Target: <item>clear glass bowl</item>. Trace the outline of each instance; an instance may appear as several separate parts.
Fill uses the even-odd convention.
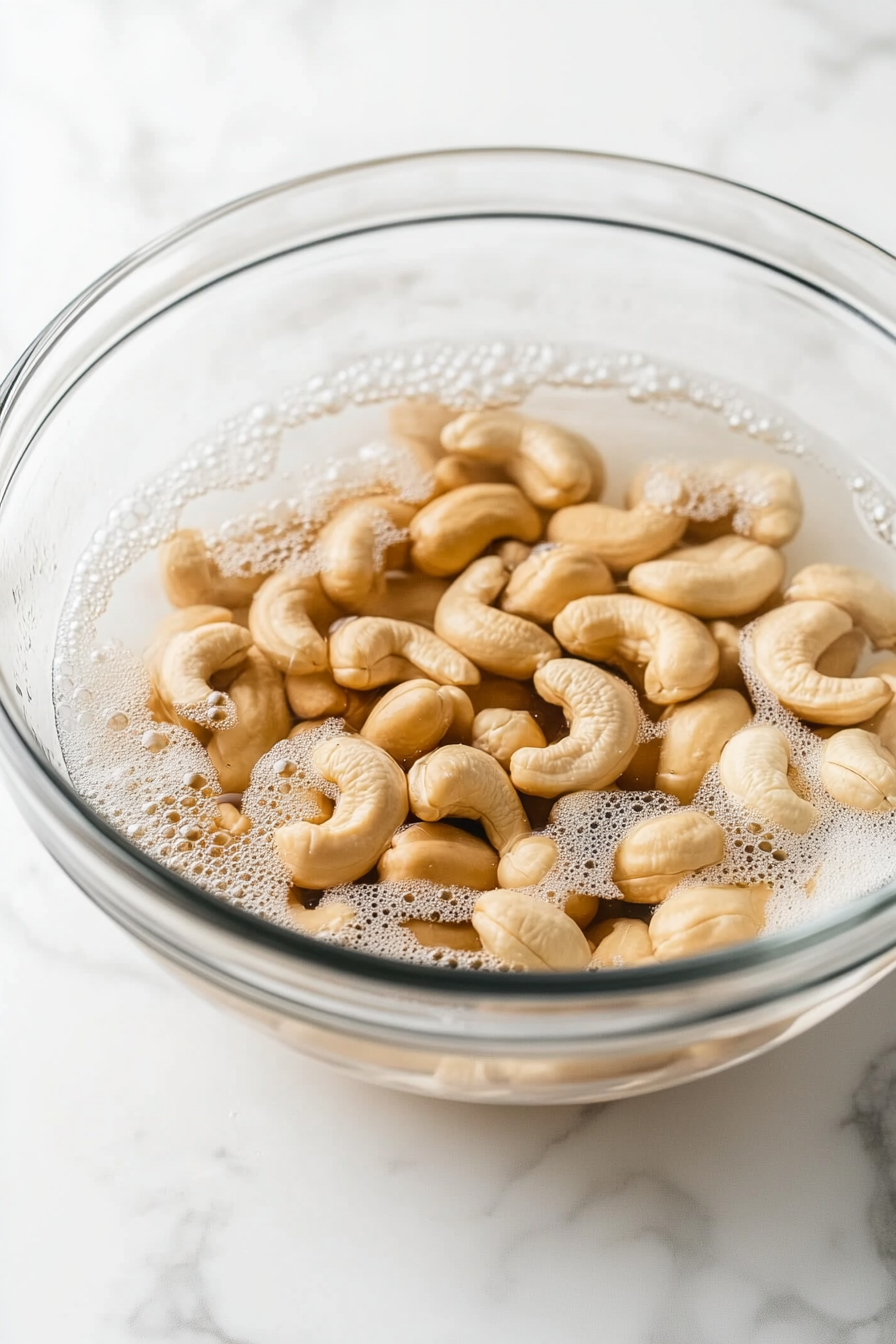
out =
[[[304,938],[225,904],[151,861],[95,816],[70,788],[56,735],[51,689],[54,635],[73,566],[112,504],[222,418],[309,376],[388,347],[430,341],[529,340],[633,348],[770,395],[793,416],[822,430],[887,479],[896,424],[896,261],[871,244],[787,204],[717,179],[647,162],[563,152],[509,150],[446,153],[367,164],[282,185],[222,208],[137,253],[100,279],[42,333],[6,379],[0,397],[0,623],[0,750],[15,797],[44,844],[88,895],[198,990],[264,1025],[301,1050],[374,1082],[451,1098],[523,1102],[592,1100],[648,1091],[716,1070],[795,1035],[867,989],[896,962],[896,887],[873,894],[811,924],[712,956],[641,970],[553,976],[449,972],[379,959]]]

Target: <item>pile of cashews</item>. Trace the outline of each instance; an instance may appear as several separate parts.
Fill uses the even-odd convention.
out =
[[[792,472],[777,464],[731,459],[703,469],[731,507],[711,522],[694,523],[681,508],[675,469],[666,464],[660,500],[647,470],[635,477],[625,509],[599,503],[605,471],[598,450],[579,433],[505,409],[457,413],[423,401],[394,408],[392,433],[421,460],[433,487],[422,506],[385,493],[345,501],[324,524],[315,542],[316,572],[231,577],[222,571],[200,531],[180,531],[160,549],[162,579],[173,607],[145,656],[153,687],[150,707],[157,721],[184,725],[205,745],[223,791],[217,822],[235,843],[251,829],[238,804],[257,762],[277,744],[339,715],[343,727],[311,751],[312,768],[338,790],[337,802],[310,788],[305,818],[274,831],[275,845],[295,887],[295,925],[308,934],[335,933],[355,916],[349,901],[317,903],[321,892],[358,881],[430,881],[478,892],[470,923],[407,921],[420,945],[487,953],[509,967],[543,971],[632,967],[705,953],[758,935],[771,885],[687,885],[689,878],[724,859],[727,836],[717,820],[690,806],[714,766],[724,789],[763,823],[804,835],[818,822],[817,809],[795,789],[788,740],[774,724],[754,722],[739,656],[740,629],[751,622],[754,671],[780,703],[823,735],[822,782],[843,806],[873,811],[896,808],[896,656],[854,677],[866,649],[896,649],[896,596],[867,572],[822,562],[802,569],[784,592],[785,562],[779,548],[793,537],[803,517],[800,492]],[[569,889],[560,905],[533,894],[559,858],[555,839],[539,831],[554,801],[571,793],[618,788],[665,791],[683,807],[633,826],[615,849],[611,902]],[[658,735],[644,741],[645,716],[659,723]]]

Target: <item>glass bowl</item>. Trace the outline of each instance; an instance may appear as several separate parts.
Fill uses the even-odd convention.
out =
[[[173,462],[215,422],[308,377],[391,348],[430,342],[532,341],[646,350],[671,366],[705,371],[771,398],[796,420],[845,445],[882,480],[890,474],[896,410],[896,260],[860,238],[780,201],[705,175],[630,159],[543,150],[486,150],[427,155],[362,165],[280,185],[222,208],[145,248],[99,279],[38,337],[6,379],[0,395],[0,622],[0,750],[13,793],[40,839],[84,892],[197,990],[261,1024],[295,1047],[369,1081],[436,1096],[505,1103],[591,1101],[657,1089],[725,1067],[795,1035],[865,991],[896,962],[896,886],[877,892],[790,931],[686,962],[588,975],[490,974],[397,963],[306,938],[216,899],[153,862],[95,815],[70,787],[57,738],[52,695],[54,636],[73,567],[112,506],[152,472]]]

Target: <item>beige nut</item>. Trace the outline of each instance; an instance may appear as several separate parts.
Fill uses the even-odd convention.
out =
[[[340,685],[363,690],[397,681],[413,679],[422,675],[440,684],[472,685],[479,681],[479,671],[465,656],[426,628],[409,622],[373,617],[360,617],[341,624],[330,636],[329,655],[335,681]]]
[[[509,539],[495,544],[493,551],[502,561],[507,571],[512,574],[533,552],[533,547],[523,542],[513,539]],[[544,544],[549,549],[551,544]]]
[[[356,605],[355,610],[358,615],[382,617],[413,622],[431,629],[434,625],[435,611],[449,584],[447,580],[427,575],[393,571],[387,573],[385,589]]]
[[[237,719],[234,726],[215,733],[207,748],[224,792],[240,792],[248,787],[252,769],[258,760],[278,742],[287,738],[292,721],[283,686],[283,676],[256,649],[251,649],[243,669],[230,687],[229,695],[236,709]]]
[[[395,403],[389,410],[389,431],[392,438],[412,451],[425,470],[432,470],[443,455],[440,439],[442,430],[458,413],[435,401],[409,400]]]
[[[724,857],[726,841],[725,832],[715,820],[702,812],[683,810],[644,820],[632,828],[617,847],[614,858],[613,881],[628,901],[644,904],[655,904],[663,900],[671,889],[702,868],[721,862]]]
[[[171,641],[176,635],[190,631],[204,625],[234,623],[233,612],[227,608],[208,604],[198,604],[178,609],[170,613],[160,621],[154,632],[152,640],[144,654],[144,661],[154,683],[158,681],[158,675],[164,653]]]
[[[469,737],[473,722],[473,710],[468,697],[459,687],[439,684],[425,679],[414,679],[394,687],[377,702],[361,729],[361,735],[387,751],[400,764],[407,765],[432,749],[447,737],[457,741]]]
[[[242,576],[225,576],[213,557],[201,532],[194,529],[185,529],[176,533],[159,548],[159,558],[164,589],[173,606],[182,608],[203,604],[208,604],[233,609],[246,606],[264,580],[264,575]]]
[[[740,630],[732,623],[720,620],[707,622],[707,628],[716,643],[719,656],[719,671],[712,685],[712,689],[732,689],[746,695],[747,689],[740,660]]]
[[[896,696],[883,709],[859,726],[877,735],[886,749],[896,754]],[[896,693],[896,657],[891,656],[883,660],[879,660],[872,665],[871,671],[878,676]]]
[[[216,807],[216,819],[221,830],[233,837],[238,838],[249,833],[253,827],[250,819],[231,803],[223,802]]]
[[[465,486],[489,483],[509,483],[507,473],[501,468],[487,463],[469,459],[458,453],[446,453],[436,464],[433,470],[434,485],[437,493],[442,494]]]
[[[477,484],[462,487],[439,497],[423,507],[411,521],[409,530],[412,542],[411,555],[414,565],[427,574],[441,576],[457,574],[494,541],[503,537],[513,537],[526,542],[537,542],[542,532],[541,517],[517,486],[500,484]]]
[[[443,823],[416,822],[398,831],[393,837],[391,845],[382,855],[378,864],[378,874],[381,881],[389,882],[428,881],[437,885],[482,890],[492,889],[497,883],[498,856],[494,849],[483,840],[459,828]]]
[[[317,936],[321,934],[335,934],[355,919],[356,911],[346,902],[332,902],[325,905],[319,905],[313,908],[307,908],[297,903],[290,903],[287,908],[291,920],[296,929],[307,936]]]
[[[472,721],[471,745],[494,757],[505,769],[509,769],[510,759],[515,751],[524,747],[545,747],[546,740],[542,731],[530,713],[526,711],[497,708],[482,710]]]
[[[477,559],[455,580],[439,603],[435,617],[435,632],[487,672],[523,680],[531,677],[536,670],[561,655],[558,644],[550,635],[534,623],[494,608],[490,605],[502,590],[508,579],[508,574],[499,556]]]
[[[620,679],[601,669],[575,659],[560,659],[552,662],[536,674],[535,687],[543,698],[562,707],[569,724],[569,735],[543,748],[520,748],[511,759],[510,772],[514,784],[521,791],[548,798],[576,790],[604,788],[620,775],[635,753],[640,723],[637,703],[633,693]]]
[[[482,943],[473,925],[461,922],[435,921],[412,919],[407,921],[403,925],[422,946],[433,948],[447,948],[455,951],[478,952],[482,950]]]
[[[343,714],[347,705],[347,691],[342,687],[337,685],[329,671],[299,676],[288,676],[284,685],[289,704],[294,714],[301,719],[314,719]]]
[[[578,970],[587,967],[591,955],[587,940],[577,924],[558,907],[539,900],[524,892],[504,889],[481,893],[475,904],[472,920],[486,950],[513,968],[540,971]]]
[[[596,947],[589,964],[590,968],[599,970],[629,968],[634,966],[657,964],[647,924],[640,919],[626,918],[610,918],[592,926],[588,931]]]
[[[388,569],[399,568],[405,561],[408,548],[406,530],[418,507],[385,494],[353,500],[341,506],[319,534],[317,547],[320,564],[320,581],[327,598],[340,606],[356,609],[373,595],[382,592],[385,585],[384,575]]]
[[[896,759],[875,734],[859,728],[839,730],[823,744],[821,775],[825,790],[836,800],[846,806],[872,812],[890,811],[896,807]]]
[[[309,756],[312,765],[324,779],[337,785],[340,793],[332,819],[319,824],[299,820],[275,830],[274,837],[279,855],[297,885],[316,891],[357,880],[375,865],[408,813],[408,791],[404,773],[386,752],[358,735],[332,737],[316,745]]]
[[[633,566],[652,559],[666,552],[680,540],[687,526],[687,519],[672,512],[639,503],[629,510],[588,502],[561,509],[549,520],[546,533],[548,541],[571,543],[586,548],[599,557],[613,573],[623,574]]]
[[[658,789],[676,797],[683,804],[690,803],[699,789],[708,770],[719,761],[724,746],[731,737],[753,720],[752,710],[746,699],[735,690],[709,690],[691,701],[671,706],[661,715],[660,722],[665,725],[665,734],[659,741],[659,753],[655,782]]]
[[[530,555],[514,568],[501,599],[502,610],[540,624],[549,625],[568,602],[585,596],[615,593],[615,584],[604,562],[585,547],[564,543],[545,543],[535,548]]]
[[[788,740],[781,730],[771,724],[753,724],[732,737],[723,747],[719,764],[719,775],[723,787],[770,825],[783,828],[803,835],[818,822],[817,808],[797,795],[789,782],[790,750]]]
[[[760,617],[753,628],[753,658],[758,675],[782,704],[794,713],[813,722],[851,726],[873,715],[890,701],[893,692],[881,678],[872,676],[855,678],[825,676],[818,672],[816,665],[820,656],[833,642],[852,628],[851,616],[827,601],[792,601]]]
[[[714,885],[686,887],[670,896],[652,916],[648,929],[655,956],[661,962],[709,953],[737,943],[753,939],[761,932],[765,919],[765,907],[772,890],[768,884],[760,883],[752,886]]]
[[[590,936],[587,931],[588,926],[592,925],[597,915],[600,905],[600,898],[592,893],[571,890],[566,893],[563,907],[566,914],[576,922],[581,929],[586,930],[586,936]]]
[[[326,638],[319,633],[319,628],[326,629],[341,613],[325,595],[318,577],[281,573],[267,578],[255,596],[249,611],[249,628],[254,642],[271,664],[285,674],[301,676],[324,671],[328,667]]]
[[[510,478],[518,484],[532,502],[542,508],[555,509],[576,503],[588,497],[598,498],[603,482],[603,464],[597,449],[584,437],[552,423],[531,418],[510,410],[471,411],[454,420],[442,430],[441,441],[446,450],[503,467]]]
[[[794,577],[785,594],[785,601],[820,600],[832,603],[847,612],[855,624],[865,632],[876,647],[890,649],[896,647],[896,594],[872,574],[860,569],[836,564],[816,563],[803,568]]]
[[[435,822],[449,816],[481,821],[491,844],[503,856],[519,838],[530,835],[530,825],[518,796],[503,769],[491,756],[466,745],[449,745],[437,749],[414,764],[409,773],[407,783],[411,810],[422,820]]]
[[[712,519],[708,527],[698,523],[697,529],[705,539],[733,531],[762,544],[778,547],[792,539],[801,524],[803,512],[801,492],[793,473],[778,463],[738,459],[725,459],[709,464],[676,460],[650,463],[637,474],[629,489],[629,501],[675,508],[696,518]]]
[[[158,675],[158,691],[164,703],[172,708],[181,721],[217,731],[232,725],[235,717],[233,702],[222,692],[214,692],[209,679],[218,672],[240,666],[244,663],[252,641],[250,633],[233,623],[215,623],[178,634],[169,643],[164,653]]]
[[[645,665],[644,685],[647,698],[659,704],[669,704],[693,698],[711,685],[718,673],[719,657],[717,643],[699,620],[683,612],[675,611],[644,598],[622,594],[578,599],[567,605],[554,621],[554,633],[564,648],[574,655],[597,661],[615,663],[621,659]]]
[[[520,838],[501,856],[497,872],[497,886],[518,888],[537,885],[545,879],[557,861],[560,852],[555,840],[548,835],[528,835]]]
[[[833,677],[851,677],[868,646],[868,637],[862,629],[856,626],[839,637],[821,653],[816,663],[816,670],[824,676]]]
[[[720,537],[703,545],[680,548],[659,559],[634,566],[628,576],[629,586],[634,593],[700,617],[711,618],[748,614],[764,602],[781,585],[786,563],[778,550],[736,535]]]

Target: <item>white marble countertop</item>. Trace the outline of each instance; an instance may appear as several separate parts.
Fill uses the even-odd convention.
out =
[[[638,1344],[889,1344],[896,1339],[896,977],[803,1038],[760,1060],[684,1089],[603,1107],[514,1110],[441,1104],[368,1089],[325,1071],[190,996],[73,889],[21,824],[1,797],[0,970],[3,999],[0,1171],[0,1337],[12,1344],[291,1344],[591,1341]],[[5,8],[0,56],[0,356],[5,366],[79,287],[147,238],[210,206],[275,179],[358,158],[458,143],[550,143],[644,154],[709,169],[788,197],[896,249],[896,14],[890,0],[634,0],[232,0],[217,5],[196,0],[31,0]]]

